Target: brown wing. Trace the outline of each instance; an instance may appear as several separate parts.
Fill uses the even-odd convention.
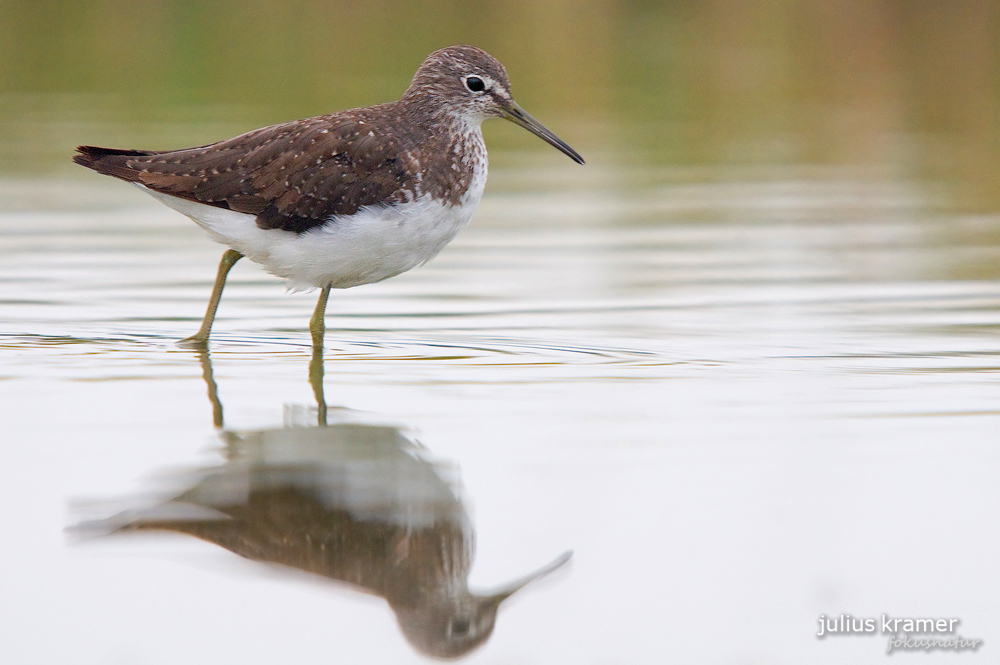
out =
[[[361,206],[405,201],[407,191],[416,194],[417,165],[406,157],[420,139],[412,136],[401,137],[386,121],[379,122],[366,113],[354,111],[267,127],[208,146],[165,152],[109,149],[81,146],[73,160],[96,171],[145,186],[159,192],[210,205],[256,215],[260,229],[281,229],[301,233],[324,223],[332,215],[353,215]]]

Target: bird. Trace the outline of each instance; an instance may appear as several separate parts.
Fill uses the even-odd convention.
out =
[[[473,562],[475,530],[464,504],[455,464],[437,459],[400,426],[372,423],[358,413],[344,408],[335,422],[320,427],[294,423],[290,427],[244,432],[222,431],[226,460],[213,466],[160,476],[161,484],[175,477],[187,488],[151,505],[148,500],[104,518],[80,522],[69,531],[80,538],[147,532],[171,532],[196,537],[255,562],[305,572],[316,580],[330,580],[387,601],[407,642],[420,653],[437,658],[457,658],[483,645],[493,633],[499,610],[506,600],[526,586],[565,565],[573,557],[570,550],[539,569],[490,589],[471,589],[468,582]]]
[[[206,346],[229,270],[244,256],[287,281],[290,290],[321,290],[309,327],[314,347],[323,345],[327,301],[331,290],[378,282],[417,267],[437,255],[469,221],[484,192],[489,164],[480,126],[489,118],[503,118],[523,127],[581,165],[584,158],[513,101],[507,71],[497,59],[475,46],[461,45],[439,49],[425,58],[400,100],[269,126],[205,146],[169,151],[139,150],[78,146],[73,161],[96,172],[130,182],[169,207],[191,218],[214,240],[229,247],[222,256],[207,310],[197,333],[181,341],[194,346]]]

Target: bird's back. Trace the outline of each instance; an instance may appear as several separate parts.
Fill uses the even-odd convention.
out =
[[[73,161],[98,172],[142,185],[152,191],[206,205],[253,215],[260,229],[279,229],[301,233],[324,223],[333,215],[352,215],[366,205],[402,203],[417,196],[424,165],[414,158],[415,148],[432,138],[411,124],[404,133],[399,131],[400,115],[392,112],[392,105],[380,105],[266,127],[218,143],[175,151],[126,150],[81,146]]]

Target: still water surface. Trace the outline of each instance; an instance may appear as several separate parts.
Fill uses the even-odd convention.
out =
[[[232,272],[208,355],[175,345],[198,327],[220,251],[188,221],[119,183],[52,179],[5,181],[8,209],[0,215],[0,393],[6,461],[0,468],[5,546],[0,614],[6,663],[421,662],[419,638],[407,640],[387,602],[306,572],[309,548],[260,554],[287,567],[252,562],[212,544],[180,534],[97,536],[101,528],[65,529],[89,520],[161,519],[164,502],[187,491],[188,503],[220,509],[255,487],[312,497],[319,522],[266,503],[272,521],[221,544],[242,553],[296,540],[295,526],[371,539],[372,522],[397,550],[433,516],[453,529],[428,536],[452,543],[476,542],[468,585],[485,591],[521,577],[572,549],[573,560],[502,605],[492,637],[466,662],[498,663],[802,663],[883,662],[883,636],[816,638],[819,616],[960,617],[959,634],[986,641],[969,663],[996,649],[999,577],[996,565],[1000,404],[1000,216],[942,212],[927,187],[878,173],[820,168],[769,173],[617,170],[593,167],[497,171],[473,224],[431,264],[387,282],[332,294],[324,358],[312,357],[307,327],[315,296],[284,293],[281,283],[244,261]],[[329,478],[358,477],[358,463],[375,475],[365,488],[333,492]],[[191,488],[229,473],[240,480],[220,494]],[[366,575],[406,577],[390,566]]]
[[[997,4],[822,0],[766,2],[435,2],[273,1],[6,0],[0,4],[0,447],[0,662],[17,664],[422,663],[443,628],[455,645],[491,619],[467,591],[488,595],[573,551],[572,560],[501,604],[493,635],[462,663],[886,663],[885,635],[817,637],[819,617],[960,618],[956,634],[985,640],[976,653],[894,654],[893,659],[992,661],[1000,641],[997,430],[1000,423],[1000,122]],[[397,98],[426,54],[456,42],[480,45],[506,63],[518,101],[588,159],[580,168],[514,126],[486,123],[492,168],[486,196],[470,227],[429,265],[386,282],[332,295],[324,355],[313,357],[306,328],[315,296],[291,293],[247,261],[234,267],[207,355],[176,346],[199,325],[221,250],[188,221],[122,184],[83,171],[68,160],[79,143],[157,149],[209,143],[259,126]],[[168,531],[101,536],[116,526],[157,524]]]

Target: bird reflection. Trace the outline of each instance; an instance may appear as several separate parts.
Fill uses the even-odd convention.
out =
[[[459,496],[456,469],[430,458],[426,449],[399,427],[367,423],[351,410],[325,408],[322,349],[314,352],[309,375],[318,402],[315,427],[291,421],[285,428],[238,433],[222,429],[226,462],[197,472],[197,482],[181,493],[148,509],[122,511],[110,518],[80,524],[78,531],[104,534],[136,531],[163,530],[188,534],[220,546],[248,559],[285,566],[342,582],[358,590],[383,597],[391,607],[407,640],[419,653],[442,658],[460,657],[485,642],[493,631],[499,604],[524,586],[556,569],[571,558],[568,552],[541,569],[491,591],[471,592],[467,583],[473,556],[474,530]],[[223,426],[223,413],[207,349],[199,352],[217,427]]]

